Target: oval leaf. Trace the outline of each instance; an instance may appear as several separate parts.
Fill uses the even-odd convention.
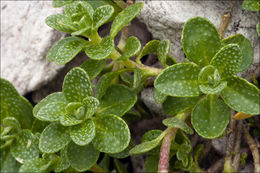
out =
[[[109,153],[117,153],[122,151],[129,145],[130,139],[130,133],[129,129],[127,125],[122,119],[117,116],[113,115],[108,115],[104,116],[101,116],[97,117],[94,121],[96,129],[96,135],[92,142],[95,148],[102,152]]]
[[[259,0],[244,0],[242,6],[242,8],[248,11],[260,11],[260,4]]]
[[[95,78],[95,77],[99,75],[99,74],[103,69],[106,64],[106,60],[94,60],[90,59],[90,60],[85,61],[80,67],[86,71],[90,79],[91,80]]]
[[[73,141],[78,145],[84,146],[85,145],[89,144],[95,136],[95,126],[93,121],[89,119],[82,123],[78,125],[74,126],[71,127],[70,132],[70,136]]]
[[[83,104],[84,104],[86,108],[85,117],[88,118],[89,118],[94,115],[94,114],[98,108],[99,104],[99,100],[93,97],[88,97],[83,100]]]
[[[230,77],[238,72],[241,64],[242,57],[241,55],[239,46],[236,44],[228,44],[228,45],[220,49],[220,50],[211,61],[210,64],[216,67],[219,73],[222,78],[226,78]]]
[[[75,67],[67,73],[64,79],[62,90],[66,98],[69,102],[76,102],[81,101],[88,96],[92,96],[92,93],[91,82],[86,72],[82,69],[78,67]]]
[[[170,47],[170,41],[168,40],[162,40],[159,44],[157,50],[158,60],[159,58],[160,63],[165,67],[167,66],[166,62],[168,53],[169,53]]]
[[[220,35],[215,27],[211,22],[206,19],[200,17],[196,17],[190,19],[185,23],[182,34],[182,46],[185,54],[189,60],[199,65],[199,66],[203,66],[208,65],[213,57],[217,52],[219,49],[221,45],[220,39]]]
[[[159,92],[156,88],[154,88],[153,93],[153,97],[156,102],[156,103],[161,104],[167,99],[167,95],[164,94]]]
[[[61,40],[60,40],[53,45],[47,54],[47,60],[51,61],[55,61],[58,65],[62,65],[65,64],[73,59],[82,49],[87,43],[87,41],[82,38],[78,37],[68,37]]]
[[[88,57],[95,60],[99,60],[107,58],[111,53],[114,48],[114,43],[113,39],[109,36],[108,36],[104,38],[103,38],[101,42],[99,44],[90,46],[85,49],[85,52]]]
[[[46,161],[44,159],[40,158],[35,158],[30,160],[29,160],[22,165],[19,170],[19,172],[23,173],[28,172],[32,173],[35,172],[35,173],[40,172],[45,172],[47,168],[46,167]]]
[[[226,104],[234,110],[238,112],[241,112],[247,114],[260,114],[260,92],[258,88],[244,79],[235,76],[227,80],[227,87],[221,91],[221,96],[224,100]]]
[[[168,127],[171,127],[178,128],[191,135],[193,134],[193,131],[186,123],[179,119],[175,117],[170,117],[172,118],[168,118],[163,120],[163,124]]]
[[[139,39],[133,36],[132,36],[127,39],[125,47],[123,51],[123,54],[120,58],[119,56],[119,60],[125,60],[129,59],[129,58],[134,56],[137,55],[141,48],[141,44],[139,40],[137,40]]]
[[[66,146],[70,141],[69,129],[66,128],[57,123],[52,123],[45,128],[40,137],[39,144],[39,148],[42,152],[49,153],[53,153],[58,151]]]
[[[53,171],[57,172],[61,172],[67,169],[70,165],[70,163],[68,159],[67,148],[66,146],[65,148],[63,148],[60,152],[60,157],[56,165],[55,166],[55,170]]]
[[[70,0],[53,0],[52,2],[52,6],[55,8],[61,7],[74,1]]]
[[[197,96],[201,94],[200,92],[198,79],[198,75],[200,71],[199,67],[193,64],[184,63],[180,63],[169,67],[164,70],[163,71],[156,79],[155,82],[155,88],[160,92],[167,95],[181,97],[192,97]]]
[[[229,123],[229,109],[224,102],[219,99],[216,95],[207,95],[207,97],[199,102],[194,108],[192,112],[191,119],[192,124],[195,130],[200,136],[211,139],[219,136],[222,135],[226,128],[228,123]]]
[[[67,16],[60,14],[55,14],[50,16],[49,16],[45,19],[45,23],[50,27],[57,30],[64,32],[71,33],[77,29],[77,28],[71,21]]]
[[[100,26],[104,24],[110,19],[114,12],[114,8],[112,6],[108,5],[103,5],[105,6],[101,6],[96,9],[93,16],[93,24],[94,30],[97,30]]]
[[[64,115],[60,116],[60,123],[64,126],[73,126],[81,123],[83,120],[79,119],[76,119],[76,117],[70,114],[62,114]]]
[[[216,94],[220,92],[227,86],[227,82],[225,81],[220,82],[217,86],[213,86],[210,84],[202,84],[199,86],[201,91],[205,94]]]
[[[71,142],[68,147],[67,156],[68,154],[69,161],[72,167],[73,168],[80,172],[83,172],[90,169],[91,167],[95,165],[99,157],[99,151],[98,151],[94,148],[92,144],[91,144],[84,146],[79,146]]]
[[[141,10],[143,6],[143,4],[142,2],[138,2],[126,8],[118,14],[114,20],[112,26],[111,25],[110,35],[113,39],[121,29],[137,16]]]

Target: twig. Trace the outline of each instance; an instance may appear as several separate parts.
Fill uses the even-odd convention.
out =
[[[229,12],[225,13],[222,17],[222,20],[220,26],[218,30],[221,37],[222,39],[224,36],[224,34],[227,28],[229,23],[230,23],[232,16],[231,17],[231,12]]]
[[[260,160],[258,148],[256,143],[254,139],[252,138],[247,129],[244,125],[243,128],[244,134],[250,149],[251,150],[254,162],[254,171],[255,173],[259,173],[260,171]]]
[[[233,161],[233,165],[232,163],[234,171],[237,172],[238,170],[239,165],[240,161],[240,147],[242,132],[242,121],[239,121],[237,127],[236,139],[235,146],[235,151],[234,149],[235,155]]]

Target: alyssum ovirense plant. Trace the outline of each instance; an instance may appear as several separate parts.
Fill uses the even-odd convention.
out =
[[[1,79],[1,172],[77,172],[89,170],[93,172],[109,172],[109,157],[114,158],[114,163],[118,172],[124,172],[125,169],[119,159],[138,154],[147,153],[151,156],[147,157],[146,167],[147,171],[166,172],[170,170],[201,171],[197,160],[200,152],[192,150],[192,145],[186,133],[192,135],[194,131],[204,138],[217,138],[223,134],[229,122],[231,109],[242,114],[256,115],[260,113],[259,98],[259,88],[235,74],[244,71],[251,65],[253,57],[253,50],[249,41],[243,35],[239,34],[222,39],[214,25],[205,18],[197,17],[192,18],[185,23],[182,34],[182,46],[187,59],[186,63],[179,63],[169,55],[170,40],[152,40],[142,47],[138,38],[133,36],[127,37],[127,26],[137,15],[144,5],[140,2],[125,7],[123,2],[105,1],[96,2],[92,1],[56,1],[52,3],[55,8],[64,6],[64,14],[57,14],[49,16],[45,21],[48,26],[71,35],[55,43],[47,54],[47,60],[56,62],[59,66],[65,64],[72,60],[79,52],[84,52],[89,58],[81,66],[71,69],[65,76],[61,92],[53,93],[42,100],[34,107],[23,97],[19,95],[15,88],[6,79]],[[158,130],[151,130],[144,134],[141,144],[134,146],[128,124],[135,115],[141,114],[133,108],[137,102],[137,96],[144,87],[148,77],[156,76],[154,83],[154,98],[158,104],[162,104],[165,112],[171,116],[161,122],[167,127],[164,131]],[[141,58],[152,53],[157,53],[158,58],[164,69],[154,68],[142,64]],[[102,38],[98,33],[98,28],[109,21],[113,21],[109,35]],[[122,29],[121,38],[118,45],[114,45],[114,38]],[[98,82],[94,85],[91,81],[98,76]],[[172,158],[174,164],[169,169],[169,162]],[[185,123],[191,118],[191,126]],[[129,58],[136,57],[134,61]],[[108,64],[107,59],[112,59]]]

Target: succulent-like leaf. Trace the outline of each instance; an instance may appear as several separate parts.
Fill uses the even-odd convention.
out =
[[[145,163],[144,168],[145,166],[145,171],[148,172],[158,172],[158,170],[159,156],[157,155],[152,155],[148,157],[147,156]]]
[[[114,48],[114,43],[113,39],[109,36],[103,38],[101,42],[99,44],[90,46],[85,49],[85,52],[88,57],[95,60],[99,60],[106,59],[111,53]]]
[[[112,6],[108,5],[103,5],[105,6],[101,6],[96,9],[95,10],[93,17],[93,26],[94,30],[97,30],[100,26],[104,24],[110,19],[114,12],[114,8]]]
[[[252,64],[253,60],[253,56],[254,52],[251,44],[250,41],[241,34],[235,34],[235,35],[228,37],[222,40],[222,45],[224,46],[228,44],[238,44],[240,49],[242,58],[241,59],[241,63],[239,67],[239,70],[240,72],[245,70]]]
[[[118,153],[112,154],[110,154],[108,155],[114,158],[121,159],[125,158],[129,156],[129,152],[134,146],[134,144],[132,140],[130,140],[130,142],[127,148],[126,148],[122,151]]]
[[[156,130],[151,130],[145,133],[143,136],[141,141],[142,143],[151,141],[155,139],[160,136],[163,132],[164,131],[160,130],[154,129]],[[157,147],[156,147],[148,152],[149,154],[154,155],[158,155],[160,153],[161,143],[162,142],[160,142]]]
[[[11,127],[17,129],[18,131],[21,130],[21,126],[19,122],[16,118],[12,117],[7,117],[3,119],[3,124],[7,127]]]
[[[193,134],[193,131],[186,123],[179,119],[175,117],[171,117],[171,118],[164,119],[163,122],[164,125],[170,127],[178,128],[182,130],[191,135]]]
[[[145,82],[147,77],[146,76],[144,72],[144,71],[137,67],[134,69],[134,76],[133,87],[136,91],[138,93],[143,86]]]
[[[86,15],[85,21],[87,25],[92,25],[92,22],[94,11],[92,7],[88,1],[74,1],[74,2],[67,5],[66,6],[64,10],[66,15],[70,17],[72,21],[78,21],[82,19],[84,15],[85,17]]]
[[[67,169],[70,165],[70,163],[68,159],[67,148],[66,146],[65,148],[63,148],[60,152],[60,157],[57,163],[56,165],[55,163],[55,172],[61,172]]]
[[[198,79],[201,84],[205,83],[209,83],[209,76],[213,76],[213,75],[217,69],[215,68],[217,67],[210,65],[208,65],[203,68],[201,70],[199,74]]]
[[[167,99],[167,95],[164,94],[159,92],[156,88],[154,88],[153,93],[153,97],[156,102],[156,103],[161,104]]]
[[[64,115],[60,116],[60,123],[64,126],[72,126],[80,124],[83,120],[79,119],[76,118],[76,115],[66,114],[62,114]],[[84,117],[84,114],[83,115]]]
[[[92,93],[91,82],[89,78],[87,73],[82,69],[78,67],[75,67],[67,73],[64,79],[63,85],[62,89],[64,94],[66,98],[69,102],[76,102],[81,101],[88,96],[92,96]]]
[[[118,173],[127,173],[127,171],[123,163],[118,160],[119,159],[114,159],[114,165]]]
[[[90,60],[85,61],[80,67],[86,71],[90,79],[91,80],[95,78],[95,77],[99,75],[99,74],[103,69],[106,63],[106,60],[94,60],[90,59]]]
[[[143,56],[157,52],[158,46],[160,43],[160,41],[158,40],[152,40],[147,43],[146,44],[143,49],[141,53],[141,57],[143,57]]]
[[[159,44],[157,50],[157,52],[158,58],[161,64],[165,67],[167,66],[166,62],[167,58],[170,48],[170,41],[166,39],[167,40],[162,40]]]
[[[75,115],[77,110],[81,107],[83,106],[82,102],[72,102],[68,104],[67,104],[65,109],[66,111],[66,113],[70,114]]]
[[[134,78],[135,77],[128,72],[125,72],[120,74],[120,78],[129,86],[133,86]]]
[[[211,22],[204,18],[199,17],[195,17],[190,19],[185,23],[182,34],[182,44],[184,51],[185,54],[189,60],[199,65],[199,66],[203,66],[208,65],[215,54],[216,54],[219,49],[221,45],[220,39],[220,35],[215,27]]]
[[[199,135],[203,137],[212,139],[222,135],[222,134],[226,128],[228,123],[229,123],[229,109],[226,104],[222,101],[215,95],[207,95],[207,97],[200,101],[194,108],[192,112],[191,119],[192,124],[195,130]]]
[[[113,85],[108,88],[105,95],[104,95],[100,101],[100,104],[97,114],[113,114],[121,117],[122,116],[129,110],[133,107],[137,100],[137,98],[136,93],[129,88],[123,85]]]
[[[114,20],[112,26],[111,25],[110,35],[113,39],[115,37],[120,30],[132,20],[136,17],[141,10],[143,6],[143,4],[142,2],[138,2],[126,8],[118,14]]]
[[[99,157],[99,151],[98,151],[94,148],[92,144],[87,145],[85,146],[81,146],[77,145],[72,142],[71,142],[68,147],[67,156],[68,154],[69,161],[72,167],[73,168],[80,172],[82,172],[88,170],[93,166],[95,165]]]
[[[205,94],[216,94],[220,92],[227,86],[227,82],[225,81],[221,81],[217,86],[213,86],[210,84],[202,84],[199,86],[201,91]]]
[[[120,117],[113,115],[106,115],[104,116],[98,116],[94,121],[96,129],[96,135],[92,142],[95,148],[102,152],[109,153],[117,153],[123,151],[129,144],[131,138],[130,137],[130,133],[129,129],[127,125]]]
[[[45,172],[47,168],[46,161],[44,159],[40,158],[35,158],[27,161],[20,167],[19,172],[23,173],[28,172],[32,173],[35,172],[35,173],[40,172]]]
[[[260,22],[258,22],[257,26],[256,24],[256,28],[259,38],[260,36]]]
[[[59,121],[61,115],[64,114],[66,105],[68,104],[64,102],[53,102],[51,103],[50,103],[44,106],[39,110],[35,116],[38,119],[42,121]]]
[[[129,59],[129,58],[134,56],[137,55],[141,48],[141,44],[139,40],[137,40],[139,39],[133,36],[132,36],[128,38],[126,42],[125,48],[124,49],[123,54],[120,58],[119,56],[119,60],[125,60]]]
[[[199,96],[201,93],[199,88],[198,75],[200,71],[199,67],[193,64],[183,63],[179,64],[177,64],[169,67],[164,70],[163,71],[156,79],[155,82],[155,88],[160,92],[167,95],[181,97],[190,97]]]
[[[239,46],[236,44],[228,44],[219,50],[219,51],[214,57],[211,61],[210,64],[216,67],[219,73],[222,78],[226,78],[230,77],[238,72],[241,64],[242,57]]]
[[[84,122],[78,125],[74,126],[71,127],[70,132],[70,136],[73,141],[78,145],[84,146],[85,145],[89,144],[95,136],[95,127],[94,122],[90,119],[89,119]]]
[[[221,91],[221,96],[227,105],[237,112],[241,112],[247,114],[260,114],[260,92],[258,88],[244,79],[235,76],[227,80],[227,87]]]
[[[260,11],[260,4],[259,0],[244,0],[242,6],[242,8],[248,11]]]
[[[33,121],[32,109],[32,105],[23,97],[19,95],[19,94],[14,87],[10,82],[4,79],[0,78],[0,88],[1,86],[0,93],[0,109],[1,121],[6,117],[10,117],[10,116],[14,117],[18,120],[21,125],[22,128],[31,128]]]
[[[76,29],[77,31],[77,26],[75,26],[68,17],[62,14],[54,14],[50,16],[49,16],[45,19],[45,23],[50,27],[57,30],[64,32],[71,33],[75,31]]]
[[[39,151],[37,146],[35,143],[35,138],[31,132],[29,131],[31,130],[24,130],[19,134],[19,138],[13,144],[11,148],[11,151],[12,155],[18,162],[23,163],[28,160],[39,157]]]
[[[52,6],[55,8],[61,7],[74,1],[70,0],[53,0],[52,2]]]
[[[47,54],[47,60],[51,61],[55,61],[58,65],[62,65],[65,64],[73,59],[82,49],[87,43],[87,41],[82,38],[78,37],[67,37],[61,40],[60,40],[53,45]]]
[[[146,141],[141,143],[142,144],[137,145],[132,149],[131,149],[129,153],[131,154],[129,155],[132,155],[141,154],[149,151],[153,149],[158,146],[165,135],[165,133],[161,133],[158,137],[150,141]]]
[[[49,125],[48,125],[41,134],[39,144],[39,148],[42,152],[47,153],[53,153],[58,151],[66,146],[70,141],[69,129],[57,123],[53,123]]]
[[[0,171],[1,173],[18,172],[20,165],[14,158],[11,154],[10,149],[1,149],[0,152],[0,166],[1,164]]]

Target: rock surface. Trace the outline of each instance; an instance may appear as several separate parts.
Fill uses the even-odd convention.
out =
[[[19,92],[20,94],[24,94],[35,89],[50,80],[57,72],[62,67],[55,64],[56,63],[46,62],[45,56],[51,45],[56,41],[65,36],[65,34],[61,32],[53,30],[45,24],[45,18],[51,14],[63,12],[61,8],[53,8],[51,1],[1,1],[1,77],[6,79],[12,82]]]

